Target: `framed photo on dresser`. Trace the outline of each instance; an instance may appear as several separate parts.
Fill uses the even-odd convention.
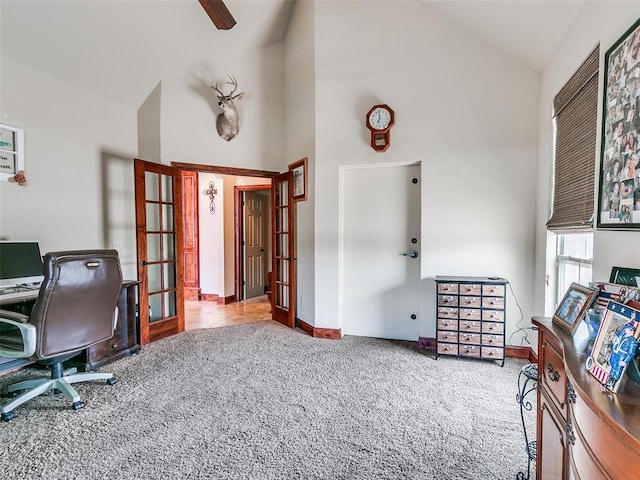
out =
[[[598,293],[596,289],[584,286],[574,282],[572,283],[559,304],[552,318],[552,322],[572,334],[575,330],[589,308],[594,301]]]
[[[599,329],[591,354],[586,361],[586,367],[589,372],[593,376],[609,390],[614,393],[618,391],[622,382],[625,371],[634,358],[638,345],[638,338],[640,334],[640,312],[630,306],[610,301]]]

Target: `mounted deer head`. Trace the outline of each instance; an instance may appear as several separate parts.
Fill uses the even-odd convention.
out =
[[[233,87],[232,91],[227,96],[217,87],[217,83],[211,87],[218,93],[218,104],[222,110],[222,113],[218,115],[216,125],[218,133],[224,140],[228,141],[238,135],[239,131],[239,118],[236,103],[243,98],[244,92],[234,95],[237,88],[237,81],[233,76],[229,76],[229,81],[225,82]]]

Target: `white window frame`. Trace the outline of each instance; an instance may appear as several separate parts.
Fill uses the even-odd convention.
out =
[[[20,171],[24,171],[24,133],[23,129],[18,128],[6,125],[0,124],[0,181],[7,181],[12,178]],[[13,137],[10,141],[8,137],[8,132],[11,132]]]
[[[589,276],[588,281],[580,281],[581,274],[578,275],[578,279],[573,278],[566,281],[566,266],[578,266],[580,273],[583,267],[588,266],[592,273],[593,265],[593,241],[594,231],[583,231],[581,232],[562,234],[557,234],[556,241],[555,269],[556,279],[555,299],[554,304],[556,306],[563,297],[569,284],[573,281],[584,284],[592,281],[592,276]],[[569,235],[587,235],[591,236],[591,251],[586,253],[590,256],[581,257],[563,254],[566,240]]]

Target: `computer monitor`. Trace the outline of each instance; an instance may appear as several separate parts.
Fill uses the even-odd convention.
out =
[[[13,287],[21,285],[28,285],[43,281],[43,264],[38,241],[0,241],[0,288]]]

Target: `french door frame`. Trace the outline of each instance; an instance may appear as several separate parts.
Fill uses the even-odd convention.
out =
[[[275,184],[274,180],[277,176],[285,175],[288,180],[288,192],[292,192],[291,171],[282,173],[271,171],[256,170],[178,162],[172,162],[172,167],[186,171],[203,172],[224,175],[271,178],[272,203],[271,208],[272,223],[270,234],[273,240],[275,209],[273,200]],[[287,255],[291,263],[291,269],[289,275],[288,308],[286,320],[279,322],[291,328],[295,328],[296,304],[296,282],[295,235],[292,230],[291,240],[288,244],[289,250]],[[242,217],[238,215],[238,202],[236,202],[235,213],[235,270],[235,299],[239,298],[238,292],[242,291],[240,268],[237,255],[242,255],[241,250],[238,246],[242,240],[238,227]],[[293,230],[296,223],[296,205],[291,197],[288,201],[290,215],[289,224]],[[277,318],[276,291],[271,293],[273,299],[272,318],[277,321],[281,316]],[[275,267],[273,263],[276,255],[276,246],[272,240],[271,250],[272,260],[272,275],[275,275]],[[276,283],[274,279],[274,288]]]

